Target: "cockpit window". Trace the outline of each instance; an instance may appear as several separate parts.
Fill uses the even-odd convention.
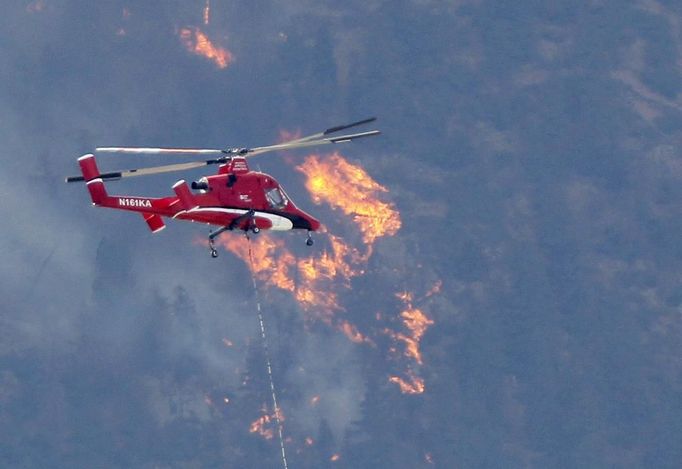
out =
[[[278,209],[282,209],[286,206],[287,202],[286,196],[283,193],[279,188],[275,187],[276,188],[269,189],[265,191],[266,198],[270,207]]]

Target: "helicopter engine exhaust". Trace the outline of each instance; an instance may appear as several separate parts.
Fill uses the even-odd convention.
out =
[[[206,178],[202,178],[200,179],[191,183],[191,188],[194,190],[199,190],[206,191],[209,189],[208,182]]]

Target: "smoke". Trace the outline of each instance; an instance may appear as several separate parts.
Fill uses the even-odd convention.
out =
[[[320,333],[302,335],[299,339],[294,356],[299,367],[290,369],[286,377],[286,381],[297,385],[296,399],[285,399],[283,406],[288,414],[296,416],[297,434],[314,435],[314,439],[318,439],[318,432],[323,421],[329,425],[337,445],[341,444],[346,431],[353,421],[361,418],[361,405],[365,397],[366,388],[361,375],[358,371],[362,357],[361,349],[338,334]]]

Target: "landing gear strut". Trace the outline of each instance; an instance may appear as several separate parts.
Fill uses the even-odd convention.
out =
[[[215,231],[211,231],[208,237],[210,253],[212,258],[218,258],[218,252],[215,248],[215,244],[214,241],[216,237],[217,237],[225,231],[230,230],[230,227],[225,226]]]
[[[307,239],[306,240],[306,245],[308,246],[312,246],[314,243],[314,239],[313,241],[312,235],[310,231],[308,231]]]
[[[208,238],[210,253],[212,258],[218,258],[218,252],[215,248],[215,239],[221,234],[226,231],[231,231],[237,228],[239,228],[243,221],[247,221],[247,225],[244,231],[247,238],[248,239],[250,231],[257,235],[260,231],[260,228],[255,224],[254,218],[255,210],[249,210],[249,211],[238,217],[233,220],[230,225],[224,226],[215,231],[210,231]]]

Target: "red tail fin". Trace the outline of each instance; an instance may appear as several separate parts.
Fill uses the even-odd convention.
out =
[[[93,202],[93,204],[98,205],[103,204],[108,196],[103,181],[100,177],[99,171],[97,167],[94,155],[90,154],[86,154],[78,159],[82,174],[85,180]]]

